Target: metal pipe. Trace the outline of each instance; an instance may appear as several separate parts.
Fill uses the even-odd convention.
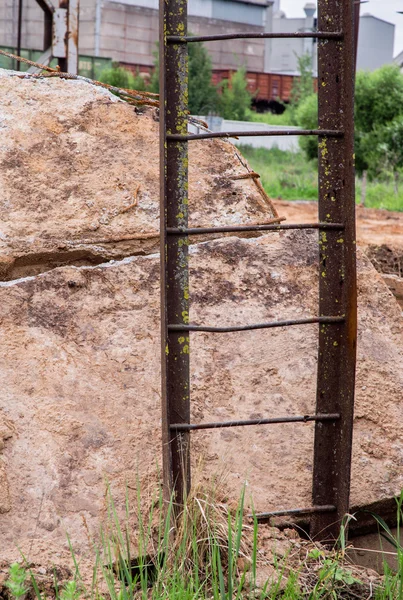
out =
[[[219,327],[201,326],[186,324],[168,324],[168,331],[185,332],[200,332],[223,333],[228,333],[246,331],[292,326],[314,324],[337,324],[344,323],[345,318],[341,316],[335,317],[321,317],[315,317],[303,319],[278,321],[242,326]]]
[[[171,422],[190,423],[190,384],[189,343],[186,337],[177,332],[168,331],[167,323],[184,324],[189,316],[189,289],[188,244],[180,238],[166,235],[166,228],[188,228],[188,143],[167,143],[167,131],[182,135],[186,134],[188,125],[188,51],[186,45],[167,45],[166,36],[178,32],[187,35],[187,0],[160,1],[160,31],[159,46],[160,68],[160,266],[161,304],[161,384],[164,498],[169,502],[173,497],[175,509],[179,511],[190,489],[190,441],[188,431],[174,436],[170,427]]]
[[[336,230],[341,231],[344,229],[344,225],[340,223],[324,223],[290,224],[277,224],[271,224],[231,226],[206,227],[182,229],[178,228],[167,228],[167,235],[190,235],[213,234],[218,233],[271,231],[274,232],[290,230],[316,230],[320,229],[325,230]]]
[[[95,22],[94,29],[94,55],[99,58],[100,50],[100,38],[102,18],[102,0],[96,0]]]
[[[326,539],[337,539],[341,522],[349,508],[356,358],[357,320],[354,144],[354,83],[355,65],[354,0],[343,0],[339,2],[318,0],[318,26],[321,31],[327,28],[343,29],[344,42],[319,42],[318,47],[318,125],[324,129],[341,129],[346,133],[341,140],[329,138],[321,141],[318,154],[319,170],[319,221],[343,222],[345,226],[342,238],[335,232],[320,230],[319,251],[320,256],[319,303],[319,314],[345,315],[345,322],[336,328],[323,325],[319,328],[316,413],[340,412],[341,418],[335,423],[317,423],[315,431],[313,479],[313,505],[335,504],[336,515],[314,514],[311,523],[311,535]]]
[[[358,49],[359,39],[360,17],[360,12],[361,4],[367,3],[368,0],[354,0],[354,22],[355,44],[355,70],[357,69]]]
[[[253,32],[245,33],[240,33],[213,35],[199,36],[181,36],[175,35],[167,36],[166,40],[168,44],[176,44],[202,42],[210,42],[226,40],[245,39],[282,39],[305,38],[332,40],[343,40],[343,33],[340,31],[335,31],[333,32],[301,32],[279,33],[268,33],[270,32],[258,33]]]
[[[177,432],[182,431],[189,431],[211,429],[216,429],[247,426],[268,425],[294,423],[301,423],[331,421],[335,421],[340,419],[340,414],[337,413],[333,414],[323,414],[288,417],[269,418],[265,419],[238,420],[223,422],[219,422],[196,424],[185,424],[181,423],[177,424],[173,424],[169,427]]]
[[[343,137],[344,133],[342,130],[318,129],[314,129],[310,130],[292,130],[270,131],[263,131],[259,130],[247,131],[221,132],[212,132],[196,134],[168,134],[166,137],[167,141],[184,142],[195,140],[221,138],[257,137],[276,137],[299,136],[317,136],[337,138]]]

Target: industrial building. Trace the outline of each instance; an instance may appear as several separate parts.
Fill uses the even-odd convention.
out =
[[[90,76],[94,76],[94,64],[100,66],[102,62],[113,60],[146,74],[152,70],[158,35],[158,0],[80,0],[79,38],[80,70]],[[316,74],[316,41],[311,39],[284,39],[278,40],[247,39],[210,43],[208,48],[212,61],[216,82],[242,66],[246,67],[251,90],[258,90],[261,99],[288,101],[294,77],[298,76],[298,57],[307,53],[312,55],[313,74]],[[316,4],[308,1],[300,18],[289,18],[281,11],[280,0],[189,0],[189,31],[194,34],[214,34],[251,31],[258,33],[268,32],[311,31],[316,28]],[[358,68],[373,70],[383,65],[393,62],[394,25],[364,13],[360,20],[360,33],[358,53]],[[37,51],[34,56],[38,56],[43,49],[43,13],[37,0],[23,0],[22,47]],[[11,49],[16,47],[18,20],[18,0],[0,0],[0,46]]]

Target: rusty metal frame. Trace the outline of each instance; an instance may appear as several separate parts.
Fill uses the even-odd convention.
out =
[[[163,474],[166,500],[173,497],[178,511],[190,489],[190,431],[238,426],[273,425],[279,423],[314,421],[315,428],[312,506],[261,514],[257,517],[311,515],[311,535],[321,540],[337,538],[342,518],[348,512],[349,499],[355,376],[357,313],[355,238],[354,146],[354,0],[318,0],[319,31],[310,33],[268,34],[231,34],[191,37],[187,35],[187,0],[160,0],[160,107],[161,323]],[[188,145],[191,140],[248,135],[274,135],[273,132],[205,133],[194,135],[188,134],[188,57],[187,44],[198,41],[212,42],[220,39],[310,37],[318,40],[319,121],[317,130],[285,131],[279,135],[316,135],[319,142],[319,224],[278,224],[188,228]],[[278,231],[288,229],[317,229],[319,237],[319,315],[311,318],[228,327],[213,327],[191,324],[189,318],[189,284],[188,255],[189,237],[193,235],[243,231]],[[221,334],[266,328],[304,325],[316,322],[319,326],[318,376],[316,413],[311,415],[216,423],[190,424],[190,386],[189,353],[191,332],[208,331]]]
[[[186,140],[168,141],[167,136],[173,134],[186,136],[188,127],[188,52],[186,44],[167,45],[167,36],[175,34],[187,35],[187,0],[160,0],[160,165],[160,193],[161,201],[160,208],[161,228],[160,237],[161,275],[161,336],[162,408],[163,470],[165,496],[168,500],[174,491],[177,505],[182,503],[190,488],[190,459],[189,432],[176,432],[171,427],[172,423],[190,423],[189,335],[182,332],[168,331],[168,324],[186,325],[189,321],[188,235],[172,236],[167,235],[167,228],[188,228],[188,144]]]
[[[320,256],[319,314],[344,315],[345,321],[337,325],[321,325],[319,332],[318,376],[317,389],[317,412],[339,412],[342,419],[330,425],[326,423],[316,424],[315,431],[313,484],[313,503],[335,504],[337,510],[335,515],[323,514],[314,514],[311,521],[311,528],[314,535],[336,534],[343,516],[348,512],[349,503],[354,402],[357,324],[356,248],[355,213],[354,132],[355,45],[354,40],[354,9],[353,0],[335,0],[330,3],[326,0],[318,0],[318,26],[322,31],[338,29],[344,31],[344,40],[330,43],[319,41],[318,46],[318,128],[334,128],[344,130],[343,138],[337,139],[319,136],[319,220],[343,222],[344,228],[342,236],[333,231],[319,230]]]
[[[59,0],[59,6],[54,6],[52,0],[36,0],[38,4],[44,13],[44,53],[37,61],[42,64],[49,64],[52,58],[57,58],[59,66],[62,72],[68,72],[75,75],[78,73],[78,46],[79,24],[79,0]],[[20,41],[20,29],[21,25],[19,22],[19,31],[18,36]],[[36,69],[31,67],[30,72],[34,72]]]

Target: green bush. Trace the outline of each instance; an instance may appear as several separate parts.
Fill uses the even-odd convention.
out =
[[[216,110],[218,100],[216,87],[212,83],[212,65],[210,57],[207,50],[202,43],[192,43],[188,45],[189,69],[189,112],[194,115],[206,115]],[[154,54],[154,71],[152,75],[149,90],[154,93],[159,93],[159,55],[157,50]]]
[[[378,163],[378,156],[374,153],[374,149],[383,135],[382,128],[387,127],[398,117],[403,115],[403,75],[397,65],[387,65],[371,73],[365,72],[358,72],[356,80],[355,103],[355,128],[356,132],[355,141],[356,167],[359,174],[368,169],[369,178],[375,177],[379,174]]]
[[[295,119],[297,124],[304,129],[317,129],[318,125],[318,101],[317,94],[311,94],[304,99],[298,106],[295,111]],[[300,137],[299,143],[301,148],[310,160],[316,158],[318,154],[318,141],[316,137]]]
[[[111,68],[104,69],[99,76],[99,80],[103,83],[119,88],[128,89],[132,89],[140,91],[146,91],[146,85],[144,80],[138,72],[135,77],[132,72],[122,67],[117,63],[113,63]]]
[[[202,43],[191,43],[189,46],[189,112],[194,115],[206,115],[216,110],[218,98],[217,89],[212,83],[212,63],[208,52]]]
[[[224,119],[247,120],[252,100],[252,96],[247,88],[246,72],[246,68],[241,68],[232,76],[231,81],[227,80],[223,80],[220,85],[221,91],[218,104],[219,109],[219,113]]]

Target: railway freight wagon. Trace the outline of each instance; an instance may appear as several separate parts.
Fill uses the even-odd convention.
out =
[[[297,74],[252,72],[248,71],[246,75],[248,84],[248,88],[253,97],[253,104],[258,112],[264,112],[269,110],[273,112],[280,113],[284,112],[284,105],[290,102],[293,85],[298,76]],[[147,79],[152,75],[153,67],[142,65],[136,65],[125,63],[119,63],[124,67],[131,70],[135,74],[139,73]],[[225,69],[213,69],[213,75],[212,80],[215,85],[226,79],[230,80],[236,71]],[[316,89],[316,79],[314,79],[314,86]]]
[[[276,73],[247,72],[248,89],[253,96],[253,104],[258,112],[264,112],[268,110],[281,114],[284,110],[284,104],[290,103],[292,90],[294,82],[298,78],[298,74]],[[213,72],[213,81],[216,85],[226,78],[230,80],[235,71],[214,69]],[[317,90],[317,79],[314,77],[314,89]]]
[[[247,72],[248,89],[253,96],[253,103],[258,111],[272,110],[274,112],[282,112],[284,109],[283,104],[290,101],[293,83],[296,76],[287,74],[275,73],[269,73]],[[235,71],[213,69],[213,83],[217,84],[226,79],[230,80]]]

